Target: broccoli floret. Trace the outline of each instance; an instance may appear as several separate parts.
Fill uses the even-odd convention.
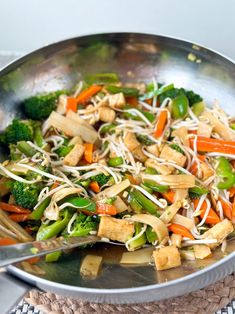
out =
[[[19,141],[32,141],[33,139],[33,127],[31,122],[27,120],[25,121],[21,121],[18,119],[14,119],[10,125],[8,126],[3,134],[3,142],[8,145],[11,144],[15,144]]]
[[[173,99],[180,95],[184,94],[188,98],[189,104],[189,106],[193,106],[192,105],[199,102],[203,100],[201,96],[197,94],[192,91],[185,90],[184,88],[174,88],[167,91],[165,92],[159,96],[160,103],[162,103],[165,99],[169,97],[169,98]]]
[[[96,181],[99,185],[100,186],[106,185],[105,184],[109,181],[111,177],[110,175],[108,176],[106,176],[106,175],[102,173],[95,176],[92,176],[91,179],[91,181]]]
[[[17,181],[16,180],[13,184],[12,189],[11,191],[17,205],[21,206],[21,207],[29,209],[33,209],[37,202],[38,197],[39,193],[39,189],[38,185],[34,184],[28,184]]]
[[[95,221],[94,220],[92,216],[86,216],[85,214],[81,213],[77,216],[77,217],[73,225],[73,230],[70,236],[84,236],[88,235],[90,231],[98,230],[97,229],[97,222]]]
[[[59,91],[55,92],[49,93],[45,95],[39,95],[31,97],[25,100],[23,104],[24,111],[27,117],[34,120],[42,120],[47,118],[53,110],[55,110],[56,106],[56,102],[58,98],[61,94],[65,93],[65,91]]]
[[[148,136],[141,134],[137,134],[136,136],[139,141],[143,144],[147,146],[155,144],[154,143]]]

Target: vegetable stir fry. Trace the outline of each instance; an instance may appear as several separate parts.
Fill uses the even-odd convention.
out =
[[[234,121],[216,103],[212,109],[206,106],[201,96],[182,88],[175,88],[173,83],[163,85],[155,82],[126,84],[121,82],[115,73],[90,74],[71,91],[59,91],[44,95],[37,95],[25,100],[22,105],[26,118],[22,120],[16,118],[6,129],[1,136],[1,142],[8,150],[9,158],[0,164],[0,197],[0,246],[34,239],[45,240],[62,235],[66,237],[77,237],[95,233],[102,238],[122,243],[130,253],[126,252],[120,263],[141,263],[152,257],[158,271],[181,265],[183,259],[204,259],[212,254],[212,250],[218,246],[225,252],[227,238],[234,231],[235,215],[235,140]],[[56,261],[62,253],[52,253],[45,258],[49,262]],[[139,249],[141,254],[132,254]],[[102,261],[98,258],[99,266]]]

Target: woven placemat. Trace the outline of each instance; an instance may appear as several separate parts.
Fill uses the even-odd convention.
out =
[[[92,303],[82,301],[78,299],[72,299],[60,296],[52,293],[33,290],[25,297],[25,301],[31,304],[44,313],[53,314],[89,314],[93,313],[102,314],[122,313],[129,314],[137,313],[172,314],[194,313],[201,314],[208,313],[206,314],[214,313],[228,304],[231,300],[235,298],[235,273],[224,279],[198,291],[190,293],[186,295],[165,300],[155,302],[140,304],[116,305]]]

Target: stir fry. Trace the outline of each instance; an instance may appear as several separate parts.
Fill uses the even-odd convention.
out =
[[[163,85],[154,81],[147,83],[122,83],[114,72],[86,76],[72,91],[60,91],[31,97],[23,102],[22,106],[26,119],[14,119],[1,136],[2,145],[8,150],[9,158],[0,164],[0,245],[7,245],[21,241],[44,240],[62,235],[66,237],[77,237],[95,233],[104,240],[123,243],[127,249],[122,258],[121,263],[142,263],[152,258],[158,271],[180,266],[183,259],[203,259],[209,256],[216,247],[221,246],[222,251],[226,252],[226,242],[234,230],[235,216],[235,125],[233,118],[229,116],[216,104],[211,108],[207,107],[201,96],[191,91],[175,87],[172,83]],[[57,261],[62,253],[49,254],[46,258],[47,262]]]

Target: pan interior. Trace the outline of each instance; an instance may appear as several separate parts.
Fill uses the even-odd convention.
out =
[[[75,85],[84,75],[101,72],[117,72],[123,81],[136,82],[150,81],[154,76],[158,82],[169,83],[174,83],[176,87],[182,87],[193,90],[202,96],[209,105],[217,99],[228,114],[235,115],[235,68],[233,63],[225,58],[203,47],[179,40],[160,36],[141,34],[122,33],[120,34],[102,34],[71,39],[48,46],[32,53],[15,62],[0,72],[0,128],[4,129],[15,115],[22,116],[21,105],[22,100],[37,93],[61,89],[68,89]],[[140,266],[121,266],[119,262],[123,248],[98,244],[91,248],[83,250],[75,250],[70,254],[66,254],[59,262],[48,264],[41,262],[40,267],[46,272],[41,277],[52,281],[74,286],[94,288],[124,288],[137,287],[164,282],[185,276],[209,265],[223,258],[222,252],[218,249],[212,257],[202,261],[184,262],[182,266],[178,268],[160,272],[156,272],[153,266],[144,265]],[[92,254],[98,254],[103,256],[104,262],[100,276],[94,280],[85,280],[80,276],[79,271],[82,258],[88,252]],[[233,251],[235,243],[231,240],[228,245],[227,255]],[[3,150],[0,157],[4,158]]]

